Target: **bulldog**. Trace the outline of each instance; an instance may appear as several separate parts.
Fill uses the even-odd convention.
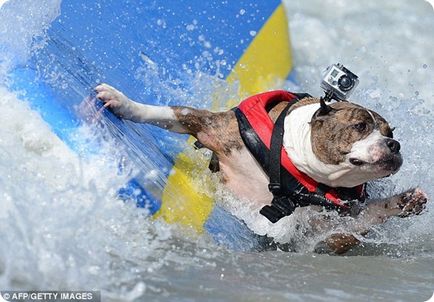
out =
[[[254,96],[242,102],[237,109],[218,113],[181,106],[154,106],[135,102],[116,89],[106,84],[96,86],[97,98],[118,117],[140,123],[148,123],[174,132],[192,135],[205,147],[212,150],[218,161],[219,174],[225,187],[244,203],[242,204],[271,225],[300,208],[313,208],[324,213],[324,207],[334,210],[341,216],[351,217],[352,223],[343,230],[326,234],[321,246],[340,255],[360,243],[360,236],[364,236],[373,225],[383,223],[390,217],[406,217],[420,214],[425,207],[427,196],[419,187],[388,198],[368,200],[363,185],[370,181],[397,173],[403,162],[400,152],[400,143],[393,138],[392,130],[387,121],[377,113],[351,102],[337,102],[327,105],[320,99],[306,95],[300,96],[284,91],[275,91]],[[270,160],[274,142],[272,130],[274,124],[280,119],[282,124],[281,143],[283,147],[279,146],[278,170],[279,190],[274,190],[270,181],[271,175]],[[333,229],[334,220],[326,215],[311,218],[312,230],[320,232]],[[255,232],[255,221],[250,221],[247,226]]]

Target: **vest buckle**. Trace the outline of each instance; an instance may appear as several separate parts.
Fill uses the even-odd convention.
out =
[[[268,186],[269,191],[275,195],[279,195],[281,191],[281,187],[280,183],[269,183]]]
[[[275,196],[272,201],[271,205],[266,205],[260,210],[260,214],[266,217],[270,222],[275,223],[284,217],[292,214],[296,208],[296,204],[287,196],[281,196],[277,197]]]

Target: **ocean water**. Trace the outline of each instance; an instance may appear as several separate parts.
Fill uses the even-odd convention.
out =
[[[117,176],[117,150],[112,141],[106,141],[99,157],[81,157],[69,150],[49,129],[39,115],[7,88],[6,74],[10,67],[25,61],[35,48],[32,38],[41,34],[59,13],[60,0],[11,1],[13,5],[0,7],[0,134],[0,289],[52,290],[57,289],[101,289],[104,301],[416,301],[426,301],[434,293],[434,207],[430,199],[425,215],[404,219],[395,219],[375,228],[364,244],[346,256],[317,255],[307,248],[296,253],[270,252],[237,252],[215,244],[208,236],[191,234],[157,220],[147,219],[146,212],[115,199],[115,189],[126,180],[122,175]],[[433,160],[434,58],[434,11],[426,1],[358,1],[326,0],[288,1],[286,5],[294,51],[298,86],[288,82],[285,87],[320,95],[319,76],[326,65],[340,61],[359,74],[361,82],[352,99],[379,112],[396,127],[395,135],[401,143],[405,163],[399,173],[376,185],[375,194],[386,195],[420,185],[432,199]],[[31,18],[17,18],[17,12],[26,12]],[[85,133],[91,133],[92,129],[81,129]]]

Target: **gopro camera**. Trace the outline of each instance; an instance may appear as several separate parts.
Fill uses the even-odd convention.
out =
[[[325,91],[327,100],[335,99],[339,101],[343,101],[347,99],[359,82],[358,77],[342,65],[338,63],[330,66],[326,69],[325,75],[321,83],[321,88]]]

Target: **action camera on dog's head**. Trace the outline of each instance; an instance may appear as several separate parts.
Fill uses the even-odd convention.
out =
[[[324,78],[321,83],[321,88],[325,91],[327,100],[335,99],[339,101],[345,101],[356,87],[358,85],[359,81],[357,76],[341,64],[338,63],[330,66],[326,69]]]

